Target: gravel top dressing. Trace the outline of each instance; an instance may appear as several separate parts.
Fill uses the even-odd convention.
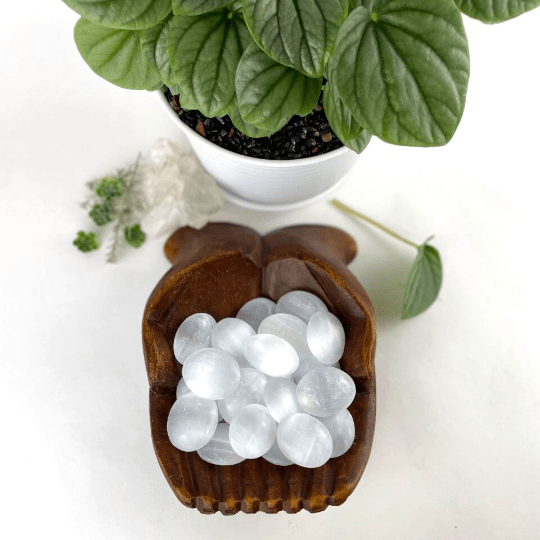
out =
[[[306,117],[295,116],[278,132],[269,137],[257,138],[248,137],[239,131],[233,124],[228,115],[221,118],[207,118],[196,110],[183,110],[177,96],[173,96],[167,88],[165,94],[171,106],[177,113],[181,121],[202,136],[223,148],[242,155],[257,158],[274,160],[297,159],[305,158],[326,153],[337,149],[343,146],[341,142],[332,132],[322,106],[322,94],[317,107]]]

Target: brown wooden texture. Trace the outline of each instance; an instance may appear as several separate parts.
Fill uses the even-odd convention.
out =
[[[346,266],[356,255],[356,246],[350,235],[331,227],[310,225],[289,227],[275,231],[263,237],[249,228],[227,223],[211,223],[202,229],[180,228],[167,240],[165,252],[173,266],[158,283],[147,303],[143,320],[143,346],[150,387],[150,411],[152,438],[157,458],[170,487],[183,504],[207,514],[218,512],[229,515],[239,512],[295,513],[303,508],[311,512],[319,512],[331,505],[342,505],[356,487],[367,463],[372,444],[375,421],[375,318],[371,303],[365,291]],[[355,380],[357,395],[349,409],[354,419],[356,431],[354,444],[343,456],[331,459],[321,468],[307,469],[295,465],[286,467],[274,466],[263,459],[247,460],[235,466],[214,466],[200,459],[196,452],[183,452],[173,447],[168,438],[166,428],[168,413],[175,399],[175,388],[181,376],[181,365],[174,359],[173,342],[176,329],[186,317],[199,312],[209,313],[217,320],[235,316],[240,307],[249,300],[263,295],[275,301],[286,292],[298,289],[309,291],[320,297],[331,311],[340,318],[346,330],[346,348],[340,366]]]

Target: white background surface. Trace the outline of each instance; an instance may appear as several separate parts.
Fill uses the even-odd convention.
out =
[[[359,243],[359,255],[351,267],[370,294],[378,317],[377,385],[378,415],[372,456],[360,484],[344,506],[313,515],[204,516],[179,504],[170,490],[154,457],[149,431],[147,382],[141,347],[140,322],[147,297],[168,266],[159,240],[130,253],[116,266],[104,264],[102,251],[83,256],[71,244],[76,231],[91,225],[77,203],[84,197],[84,182],[128,163],[162,136],[186,143],[151,95],[118,89],[95,76],[79,57],[72,39],[72,27],[78,17],[59,1],[6,2],[0,20],[0,325],[2,358],[0,364],[2,442],[0,446],[2,530],[3,538],[112,539],[274,539],[288,537],[385,540],[538,539],[540,523],[540,369],[538,347],[538,212],[540,93],[540,10],[501,26],[490,27],[466,20],[473,65],[466,113],[456,136],[446,148],[428,150],[396,148],[373,140],[337,196],[419,242],[434,233],[444,261],[444,286],[439,300],[428,312],[408,322],[398,320],[404,285],[415,252],[350,219],[323,202],[294,213],[267,215],[228,206],[217,218],[251,225],[262,232],[292,223],[321,222],[346,228]]]

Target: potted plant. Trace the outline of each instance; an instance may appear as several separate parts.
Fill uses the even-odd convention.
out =
[[[411,146],[442,146],[451,140],[463,114],[469,76],[469,51],[461,13],[488,23],[502,22],[540,5],[540,0],[242,0],[63,0],[81,16],[75,28],[75,40],[82,57],[97,74],[123,88],[154,90],[168,87],[185,122],[196,120],[197,133],[180,121],[202,163],[227,191],[242,198],[265,203],[293,202],[322,193],[351,168],[356,154],[362,152],[373,135],[391,144]],[[236,152],[225,148],[231,131],[209,138],[204,119],[214,119],[240,133]],[[305,128],[313,114],[321,112],[321,103],[329,126],[326,132],[310,125],[312,132],[293,135],[295,127]],[[326,145],[337,137],[344,146],[326,153]],[[292,134],[289,142],[275,142],[276,133]],[[248,150],[269,147],[253,158]],[[167,104],[170,115],[178,117]],[[269,151],[277,146],[281,152]],[[311,143],[311,152],[304,150]]]

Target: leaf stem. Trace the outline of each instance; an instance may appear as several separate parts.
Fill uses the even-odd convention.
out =
[[[378,228],[396,239],[400,241],[416,248],[417,249],[421,246],[409,240],[388,228],[380,223],[369,217],[349,207],[336,199],[331,200],[332,205],[338,209],[350,215],[365,221]]]

